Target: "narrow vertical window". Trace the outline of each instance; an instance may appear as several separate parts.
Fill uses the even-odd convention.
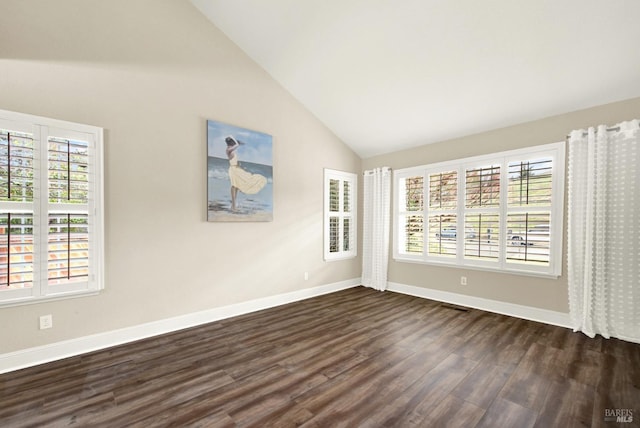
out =
[[[34,141],[33,134],[7,129],[0,129],[0,290],[11,290],[29,288],[33,287],[33,209],[34,187]]]
[[[500,256],[500,200],[501,166],[496,164],[486,165],[486,166],[467,168],[465,172],[465,209],[464,224],[465,230],[464,255],[465,259],[474,260],[497,261]]]
[[[509,162],[508,191],[507,236],[507,261],[511,263],[520,263],[532,265],[548,266],[551,260],[551,247],[550,242],[553,178],[553,159],[549,157]]]
[[[356,253],[356,208],[356,174],[326,169],[325,174],[324,235],[324,254],[325,260],[333,260],[354,257]]]
[[[340,205],[340,192],[339,187],[340,181],[337,179],[330,179],[329,182],[329,252],[333,254],[340,252],[339,237]]]
[[[428,217],[429,230],[428,239],[428,252],[430,256],[440,256],[451,257],[456,255],[457,251],[457,189],[458,185],[457,180],[457,171],[441,171],[428,174],[429,180],[428,196],[429,194]]]
[[[401,253],[409,255],[419,255],[423,254],[424,246],[424,176],[408,176],[400,179],[398,189],[400,199],[399,208],[399,212],[398,233],[401,244],[399,249]]]
[[[89,226],[88,221],[89,203],[89,175],[90,169],[89,142],[80,140],[56,137],[49,137],[48,142],[48,188],[49,210],[48,245],[48,273],[49,285],[58,285],[71,282],[87,281],[89,274]]]

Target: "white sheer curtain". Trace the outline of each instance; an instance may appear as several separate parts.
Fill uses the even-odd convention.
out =
[[[570,314],[573,324],[574,331],[581,331],[591,337],[599,334],[607,338],[614,337],[640,343],[640,133],[638,120],[621,123],[610,129],[604,126],[574,131],[569,135],[568,208],[568,271]]]
[[[364,201],[363,224],[363,257],[362,280],[363,285],[382,291],[387,288],[387,277],[389,246],[390,220],[390,203],[391,169],[386,167],[365,171],[364,176]]]

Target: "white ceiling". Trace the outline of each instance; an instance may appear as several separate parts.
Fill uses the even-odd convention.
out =
[[[363,158],[480,132],[625,99],[640,96],[640,0],[246,0],[192,0],[193,4],[221,30],[347,144]]]

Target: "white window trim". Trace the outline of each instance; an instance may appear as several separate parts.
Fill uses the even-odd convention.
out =
[[[325,261],[334,261],[357,257],[357,175],[353,173],[324,168],[324,204],[323,235],[323,252]],[[340,211],[338,213],[334,212],[330,212],[330,186],[329,184],[332,179],[339,180],[341,184],[340,189],[343,189],[342,182],[350,182],[350,203],[351,211],[347,214],[343,213],[344,202],[342,190],[339,193],[340,197],[339,202]],[[338,235],[339,239],[339,252],[330,252],[330,224],[329,217],[337,216],[340,218]],[[351,230],[352,232],[350,240],[351,245],[349,251],[344,251],[342,244],[343,234],[343,218],[350,218]]]
[[[393,244],[394,244],[393,255],[394,259],[412,262],[423,262],[423,256],[418,254],[404,253],[400,253],[400,248],[404,247],[404,240],[401,244],[400,240],[405,238],[398,233],[400,222],[400,215],[410,215],[413,213],[419,213],[416,211],[412,211],[400,210],[399,205],[401,192],[400,191],[399,184],[400,180],[421,175],[424,175],[425,171],[424,167],[411,167],[413,168],[400,169],[394,171],[393,190],[394,209],[393,222],[393,237],[394,235]],[[422,211],[423,219],[423,226],[425,223],[424,214],[424,210]],[[423,189],[426,189],[426,183],[423,179]],[[425,201],[426,190],[424,190],[423,201]]]
[[[92,172],[94,180],[90,185],[89,191],[91,195],[87,209],[80,210],[89,216],[90,227],[89,277],[87,281],[58,285],[52,287],[48,286],[47,269],[47,227],[42,227],[46,222],[42,219],[39,224],[34,224],[34,272],[33,287],[24,289],[8,290],[0,291],[0,307],[13,306],[96,294],[104,288],[104,210],[103,129],[99,127],[9,111],[0,110],[0,128],[32,133],[34,137],[35,150],[41,153],[34,160],[39,161],[38,169],[34,173],[34,186],[37,190],[33,202],[19,203],[21,208],[33,211],[34,218],[47,217],[47,212],[60,208],[72,213],[74,209],[64,204],[49,203],[47,189],[47,153],[46,149],[49,136],[81,139],[89,142],[93,157]]]
[[[555,143],[431,164],[395,170],[394,176],[393,257],[396,261],[480,270],[512,273],[522,275],[558,278],[562,273],[563,262],[565,155],[565,141]],[[458,200],[456,213],[457,231],[465,231],[464,222],[465,209],[464,204],[465,185],[464,170],[477,165],[484,165],[488,163],[497,163],[501,164],[500,225],[499,257],[497,261],[470,260],[464,258],[464,239],[456,239],[457,250],[455,257],[441,257],[428,254],[428,200],[428,176],[434,172],[458,170]],[[506,261],[507,213],[511,211],[507,205],[507,195],[508,163],[515,160],[519,161],[537,158],[541,156],[549,156],[553,158],[553,180],[550,225],[550,257],[548,266],[536,266]],[[400,214],[400,191],[399,184],[402,178],[423,176],[424,190],[424,242],[422,254],[408,254],[401,251]],[[464,232],[457,235],[464,236]]]

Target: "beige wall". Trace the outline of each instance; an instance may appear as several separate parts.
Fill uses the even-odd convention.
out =
[[[396,169],[490,153],[562,141],[571,130],[584,128],[601,124],[613,124],[626,120],[640,118],[640,97],[629,100],[570,113],[466,137],[379,156],[363,160],[363,168],[368,169],[379,166],[389,166]],[[398,262],[391,260],[389,267],[389,281],[457,293],[562,312],[568,312],[568,298],[566,268],[566,233],[563,248],[565,262],[562,276],[556,280],[499,273]],[[468,286],[459,285],[461,275],[468,276]]]
[[[0,309],[0,334],[0,353],[13,351],[259,298],[360,277],[360,259],[325,263],[322,254],[322,192],[324,167],[354,172],[361,171],[361,160],[186,1],[156,0],[63,1],[3,0],[0,18],[0,109],[95,125],[105,128],[106,212],[106,289],[97,296]],[[213,119],[271,134],[274,142],[274,222],[265,223],[206,223],[206,119]],[[38,331],[38,315],[53,314],[53,329]],[[305,270],[311,277],[304,282]]]

